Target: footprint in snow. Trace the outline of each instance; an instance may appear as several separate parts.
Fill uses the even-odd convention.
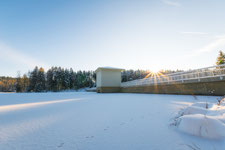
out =
[[[94,136],[87,136],[84,138],[94,138]]]
[[[119,125],[124,125],[126,123],[122,123]]]
[[[104,127],[104,131],[108,130],[109,129],[108,125],[105,129]]]
[[[61,144],[56,147],[60,148],[63,147],[64,143],[61,143]]]

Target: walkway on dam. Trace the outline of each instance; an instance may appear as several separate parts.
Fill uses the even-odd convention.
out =
[[[135,80],[121,83],[121,87],[126,87],[145,86],[156,85],[167,84],[186,83],[190,83],[203,82],[211,82],[216,81],[225,80],[225,64],[221,65],[220,65],[203,68],[192,70],[187,71],[183,72],[179,72],[170,74],[154,73],[150,73],[147,78]]]

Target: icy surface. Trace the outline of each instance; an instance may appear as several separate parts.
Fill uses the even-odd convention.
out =
[[[102,94],[83,92],[66,92],[64,93],[32,93],[28,94],[4,93],[0,93],[0,150],[55,150],[59,149],[68,150],[162,150],[166,149],[171,150],[188,150],[193,149],[200,150],[218,150],[225,149],[225,140],[222,138],[218,140],[203,138],[186,134],[170,126],[171,119],[173,119],[179,111],[197,102],[202,102],[217,103],[216,97],[198,96],[198,100],[192,96],[172,95],[134,94]],[[222,116],[217,117],[222,122]],[[191,106],[195,108],[200,106]]]

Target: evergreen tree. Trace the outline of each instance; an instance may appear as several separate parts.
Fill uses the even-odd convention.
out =
[[[17,76],[16,83],[16,92],[23,92],[23,89],[22,85],[23,85],[21,77],[19,71]]]
[[[69,88],[71,89],[75,89],[76,83],[76,73],[72,70],[74,69],[70,68],[69,76],[70,80],[69,78],[70,82]]]
[[[225,64],[225,54],[221,51],[219,51],[219,55],[218,55],[216,64],[218,65]]]
[[[58,85],[57,80],[58,82],[57,77],[57,67],[54,67],[53,70],[52,84],[51,87],[52,85],[52,90],[56,92],[58,90],[57,85]]]
[[[34,70],[31,72],[30,73],[29,82],[29,86],[28,91],[31,92],[35,92],[36,91],[36,87],[38,75],[38,70],[39,70],[37,66],[36,66]]]
[[[56,79],[57,87],[56,91],[59,91],[63,89],[63,71],[61,67],[57,67],[59,68],[56,67],[56,74],[55,79]]]
[[[49,91],[53,91],[54,87],[53,89],[53,67],[51,68],[47,71],[46,78],[46,89]]]
[[[66,89],[70,89],[70,71],[67,69],[65,69],[64,74],[64,83],[63,81],[64,85],[65,90]]]
[[[22,90],[23,92],[27,92],[29,84],[29,79],[25,73],[22,78]]]
[[[38,70],[37,75],[37,79],[35,87],[35,90],[34,91],[38,92],[42,92],[46,90],[46,85],[45,87],[46,82],[44,69],[42,67]]]
[[[46,90],[46,85],[45,87],[46,82],[44,69],[41,67],[40,69],[36,66],[34,70],[30,73],[29,86],[28,91],[33,92],[31,91],[36,92],[42,92]]]

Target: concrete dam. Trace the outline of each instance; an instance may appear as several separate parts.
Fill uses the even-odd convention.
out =
[[[104,93],[118,92],[123,93],[141,93],[164,94],[174,94],[197,95],[210,95],[225,96],[225,64],[220,65],[203,68],[182,72],[179,72],[165,75],[160,73],[150,73],[149,76],[145,78],[121,83],[121,77],[118,76],[118,72],[120,73],[122,69],[116,68],[103,68],[102,71],[105,72],[100,75],[99,76],[97,72],[97,92]],[[98,85],[98,81],[101,81],[101,86]],[[115,77],[115,73],[111,72],[117,72],[117,76]],[[112,75],[113,77],[109,76]],[[111,84],[116,83],[118,84]]]

